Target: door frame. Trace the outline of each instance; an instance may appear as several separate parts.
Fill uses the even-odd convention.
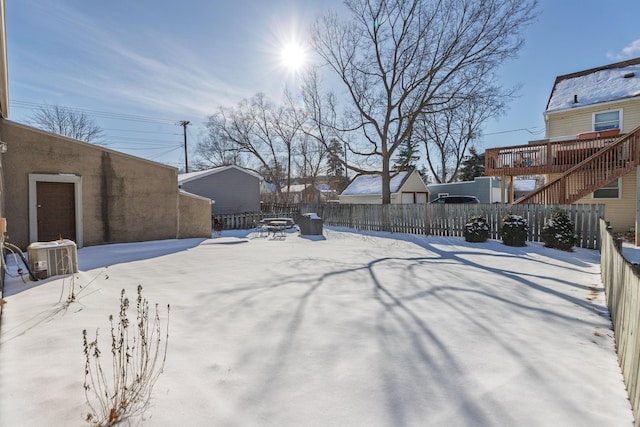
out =
[[[29,174],[29,243],[38,242],[37,211],[37,182],[44,182],[73,183],[74,187],[75,204],[76,242],[77,249],[83,247],[83,222],[82,199],[82,177],[74,174]]]

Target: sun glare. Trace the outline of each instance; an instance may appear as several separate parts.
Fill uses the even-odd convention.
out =
[[[304,48],[299,44],[291,42],[285,45],[281,52],[281,60],[284,66],[291,71],[298,71],[304,67],[306,62],[306,52]]]

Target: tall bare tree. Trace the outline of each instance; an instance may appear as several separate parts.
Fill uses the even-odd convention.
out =
[[[33,114],[28,121],[40,129],[82,141],[99,145],[106,145],[103,140],[104,136],[103,130],[89,117],[85,114],[76,110],[56,105],[40,106]]]
[[[315,185],[318,177],[324,168],[324,163],[329,154],[327,148],[317,140],[304,136],[296,146],[294,157],[294,163],[296,167],[298,176],[302,178],[308,183]]]
[[[296,119],[296,112],[292,106],[282,105],[274,108],[271,117],[271,122],[270,126],[274,135],[280,140],[285,149],[286,167],[287,178],[286,179],[286,188],[288,192],[291,187],[293,157],[295,148],[294,145],[301,136],[300,129],[301,125]]]
[[[470,98],[456,108],[447,109],[435,113],[422,115],[416,123],[414,131],[414,141],[423,143],[426,163],[436,183],[447,183],[457,180],[459,170],[470,148],[474,148],[475,143],[481,135],[481,129],[486,120],[497,115],[504,110],[505,99],[511,95],[494,87],[488,87],[483,94],[479,94],[474,98]]]
[[[246,167],[248,163],[245,158],[246,154],[239,152],[233,142],[224,137],[224,132],[220,133],[220,129],[215,126],[209,126],[207,130],[207,135],[196,145],[196,152],[197,156],[193,164],[194,170],[202,170],[214,167],[233,165],[242,167]]]
[[[207,123],[208,133],[208,138],[199,143],[197,150],[201,157],[213,160],[217,158],[232,159],[239,159],[241,155],[247,163],[247,167],[260,173],[274,184],[279,199],[283,188],[287,188],[291,180],[291,164],[295,141],[299,136],[298,123],[293,119],[294,115],[284,106],[276,106],[263,94],[259,93],[248,100],[243,100],[235,107],[221,107],[218,112],[210,116]],[[286,180],[283,184],[283,175]]]
[[[342,128],[356,131],[362,143],[349,145],[348,150],[377,160],[377,170],[361,171],[372,173],[381,170],[383,203],[390,204],[390,163],[396,150],[412,138],[417,121],[425,115],[457,108],[492,81],[498,66],[507,59],[514,56],[523,44],[519,32],[534,19],[536,0],[463,0],[455,1],[433,0],[344,0],[351,17],[341,22],[335,13],[317,20],[312,32],[314,49],[345,89],[348,105],[344,116],[349,122]]]

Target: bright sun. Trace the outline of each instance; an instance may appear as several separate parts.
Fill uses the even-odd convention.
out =
[[[306,52],[304,48],[299,44],[292,42],[284,46],[281,52],[281,60],[284,66],[286,67],[291,71],[297,71],[304,67],[306,62]]]

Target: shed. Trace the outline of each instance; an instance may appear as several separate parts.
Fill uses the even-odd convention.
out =
[[[426,204],[429,199],[429,190],[417,171],[402,171],[391,173],[392,178],[390,183],[391,199],[391,204]],[[361,174],[356,176],[342,193],[338,196],[340,204],[382,204],[382,176],[379,174]]]
[[[254,172],[235,165],[228,165],[201,171],[182,174],[178,175],[178,186],[183,190],[213,200],[212,209],[212,214],[231,214],[260,211],[260,184],[262,177]]]

